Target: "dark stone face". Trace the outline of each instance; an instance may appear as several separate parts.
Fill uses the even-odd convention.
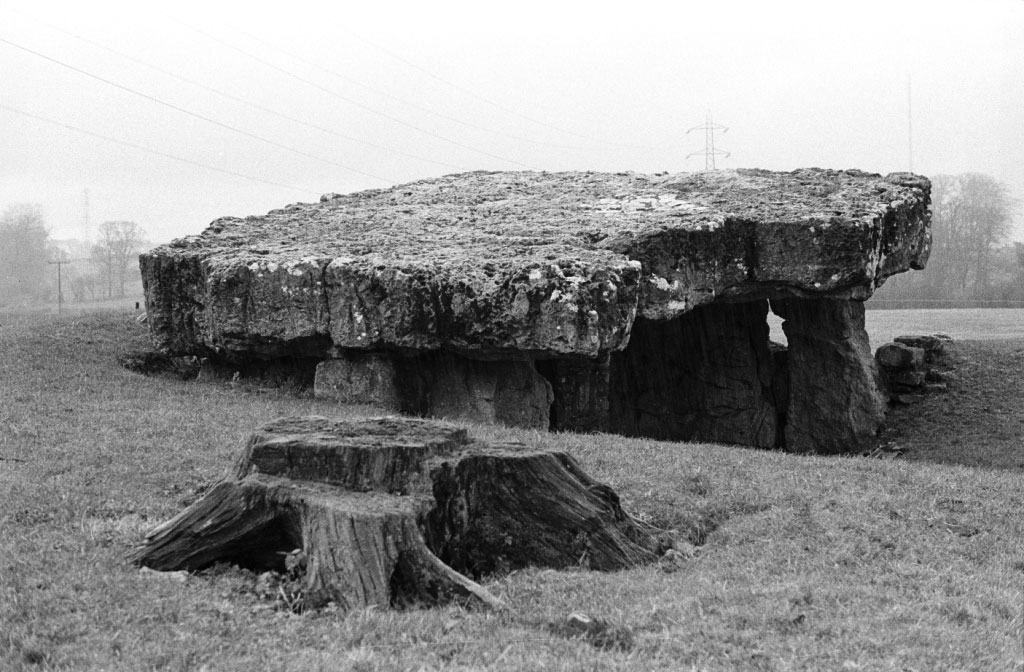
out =
[[[397,412],[558,431],[601,431],[666,440],[701,441],[819,453],[855,452],[868,449],[884,417],[886,401],[864,327],[862,302],[824,299],[773,299],[771,305],[784,319],[788,347],[769,341],[768,300],[710,303],[673,320],[636,320],[628,347],[604,359],[562,358],[532,361],[476,361],[449,353],[402,356],[395,353],[349,351],[344,358],[321,362],[317,376],[318,395],[348,402],[376,404]]]
[[[767,322],[768,301],[710,304],[669,322],[637,320],[630,346],[612,356],[609,430],[623,434],[673,440],[694,440],[821,453],[852,452],[868,448],[884,418],[885,400],[864,327],[862,303],[856,301],[791,299],[771,301],[774,310],[787,320],[782,324],[789,343],[787,348],[770,343]]]
[[[840,301],[824,299],[778,299],[771,302],[773,312],[784,318],[783,328],[789,343],[788,354],[789,400],[785,433],[785,448],[790,451],[826,454],[861,451],[870,446],[885,415],[887,400],[864,326],[864,304],[859,301]]]
[[[611,356],[610,430],[618,433],[662,439],[708,441],[770,448],[776,445],[778,413],[772,390],[774,366],[769,347],[766,300],[750,302],[709,304],[669,321],[637,320],[628,348]]]

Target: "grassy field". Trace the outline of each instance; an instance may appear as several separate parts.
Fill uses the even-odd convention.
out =
[[[570,452],[589,473],[617,488],[628,511],[680,533],[681,561],[610,574],[585,571],[524,570],[484,580],[488,589],[510,603],[510,613],[495,614],[452,606],[431,610],[293,613],[266,591],[253,573],[221,565],[194,575],[142,572],[123,559],[148,529],[180,511],[226,472],[251,429],[270,418],[291,414],[355,415],[375,413],[369,407],[343,407],[247,383],[205,383],[139,376],[116,366],[118,353],[149,346],[145,332],[128,311],[63,318],[0,316],[0,669],[6,670],[823,670],[1024,670],[1022,624],[1024,569],[1024,459],[993,464],[985,449],[997,431],[1009,435],[997,452],[1005,457],[1022,436],[1024,340],[999,340],[1001,369],[962,369],[961,390],[1018,424],[946,422],[950,414],[937,411],[927,421],[934,437],[973,442],[973,467],[939,459],[820,458],[701,444],[673,444],[603,435],[553,435],[473,426],[470,433],[485,438],[512,438]],[[557,634],[555,625],[577,610],[630,632],[620,648],[605,649]],[[1002,371],[1015,387],[996,388],[983,378]],[[983,357],[988,350],[970,343],[964,356]]]
[[[28,306],[15,308],[0,305],[0,324],[4,324],[4,319],[11,320],[22,320],[29,317],[57,316],[59,311],[62,316],[77,317],[98,312],[125,311],[133,310],[137,303],[140,307],[139,312],[144,312],[144,295],[140,292],[131,293],[123,297],[79,302],[68,301],[59,307],[57,303]]]
[[[865,317],[865,325],[873,347],[892,341],[894,337],[906,334],[925,334],[944,333],[957,340],[1024,339],[1024,308],[1018,309],[926,309],[904,310],[867,310]],[[769,320],[773,341],[786,342],[781,327],[782,319],[769,313]]]
[[[868,310],[865,315],[866,327],[873,344],[880,345],[901,334],[929,333],[944,333],[958,340],[1024,339],[1024,309],[993,308],[989,309],[927,309],[905,310]]]

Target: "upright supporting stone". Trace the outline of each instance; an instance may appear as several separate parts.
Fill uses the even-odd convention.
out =
[[[552,429],[579,432],[607,431],[609,427],[609,356],[593,359],[571,358],[551,360],[540,363],[553,387],[554,403],[552,407]]]
[[[634,325],[629,346],[611,358],[611,430],[629,435],[675,440],[697,440],[748,445],[766,448],[774,447],[777,430],[777,414],[773,403],[772,382],[773,359],[769,349],[769,329],[767,323],[767,300],[702,306],[674,320],[656,321],[639,318]]]
[[[473,422],[547,430],[550,425],[550,411],[553,398],[551,384],[539,374],[531,361],[478,361],[447,353],[436,352],[417,356],[403,356],[396,353],[367,353],[351,350],[342,357],[323,361],[317,366],[314,390],[315,396],[345,403],[373,404],[393,411],[425,416],[466,420]]]
[[[434,417],[460,419],[475,422],[547,430],[550,424],[550,410],[554,395],[550,383],[540,375],[530,361],[479,361],[446,354],[419,360],[427,392],[424,414]]]
[[[314,395],[318,398],[332,399],[342,403],[369,404],[377,405],[395,411],[401,410],[400,396],[396,384],[396,372],[390,356],[380,353],[368,353],[353,351],[343,357],[322,361],[317,365],[314,384]]]
[[[788,451],[823,453],[857,452],[869,448],[885,415],[886,403],[878,371],[864,326],[864,307],[861,301],[820,299],[772,299],[772,311],[784,319],[783,328],[788,340],[789,404],[786,414],[785,446]]]

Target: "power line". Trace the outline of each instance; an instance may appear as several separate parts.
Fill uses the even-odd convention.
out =
[[[397,181],[370,173],[321,157],[288,146],[191,111],[150,95],[135,90],[39,52],[6,39],[0,36],[0,42],[94,79],[119,89],[177,111],[239,134],[249,137],[293,153],[318,160],[341,168],[347,171],[376,179],[392,185]]]
[[[557,131],[561,133],[572,135],[596,143],[613,146],[637,149],[655,149],[650,147],[611,142],[595,138],[562,128],[541,120],[523,114],[448,80],[397,54],[377,43],[342,27],[342,30],[383,52],[392,58],[454,89],[494,107],[504,112],[518,117],[528,121]]]
[[[133,143],[94,132],[38,115],[0,103],[0,108],[14,113],[19,114],[41,121],[121,145],[210,170],[273,186],[285,188],[308,195],[315,191],[260,178],[229,170],[216,167],[186,158],[174,155]]]
[[[201,29],[186,23],[172,16],[167,17],[172,20],[227,48],[235,51],[265,66],[334,97],[354,105],[371,113],[388,119],[395,123],[469,151],[480,154],[529,169],[534,170],[539,170],[527,164],[483,150],[465,144],[407,122],[399,118],[355,100],[294,73],[271,62],[223,40]]]
[[[459,170],[471,170],[470,167],[452,164],[380,145],[376,143],[338,132],[288,115],[262,105],[206,85],[130,55],[108,46],[33,17],[29,18],[54,30],[138,64],[214,94],[293,122],[331,135],[417,160]]]
[[[373,86],[364,83],[328,67],[283,48],[276,44],[245,31],[236,28],[236,31],[255,41],[270,47],[291,58],[355,85],[377,94],[417,109],[440,118],[445,119],[464,126],[518,141],[554,148],[575,151],[595,151],[594,148],[572,146],[542,141],[529,138],[484,126],[443,113],[411,100],[393,94]]]

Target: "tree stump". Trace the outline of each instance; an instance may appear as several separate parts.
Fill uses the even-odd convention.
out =
[[[437,421],[395,417],[341,422],[320,417],[283,418],[259,429],[252,435],[232,474],[185,511],[154,529],[130,557],[135,563],[159,570],[196,570],[222,560],[259,570],[285,570],[285,558],[298,548],[305,560],[302,599],[308,606],[333,601],[344,610],[368,606],[429,605],[463,597],[497,609],[504,605],[472,579],[496,571],[533,565],[560,568],[580,565],[601,570],[623,569],[655,560],[663,550],[657,530],[625,514],[614,491],[588,476],[568,454],[513,444],[487,444],[470,439],[466,430]]]

